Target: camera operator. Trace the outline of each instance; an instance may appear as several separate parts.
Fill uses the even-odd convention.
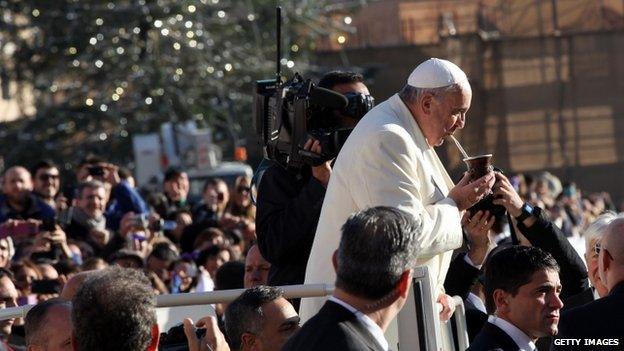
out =
[[[271,264],[267,285],[277,286],[303,283],[306,265],[313,241],[326,189],[331,173],[331,160],[316,166],[306,166],[297,170],[288,169],[272,160],[270,165],[262,176],[258,189],[256,226],[259,247],[262,254]],[[318,87],[330,89],[343,94],[361,94],[366,96],[370,94],[360,74],[336,71],[328,73],[320,80]],[[332,116],[322,116],[328,120],[332,119],[341,127],[353,127],[361,116],[349,116],[343,111],[334,111]],[[322,150],[319,140],[310,137],[304,145],[305,150],[320,154]]]

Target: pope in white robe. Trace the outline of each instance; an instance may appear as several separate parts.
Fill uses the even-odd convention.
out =
[[[494,182],[494,174],[489,174],[470,184],[466,176],[456,187],[433,149],[456,130],[463,128],[467,111],[470,105],[471,92],[466,75],[460,68],[448,61],[437,59],[430,59],[419,65],[409,77],[405,90],[419,92],[406,104],[402,94],[396,94],[377,106],[360,120],[338,155],[330,178],[306,271],[305,284],[321,283],[334,284],[335,276],[331,258],[340,241],[340,229],[351,213],[374,206],[395,206],[423,219],[424,226],[419,243],[417,265],[427,266],[435,284],[433,297],[443,290],[442,285],[451,259],[452,251],[462,245],[461,212],[476,202],[490,190]],[[308,298],[301,301],[300,317],[305,321],[315,314],[324,303],[325,298]]]

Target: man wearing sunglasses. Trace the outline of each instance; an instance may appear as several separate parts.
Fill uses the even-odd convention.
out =
[[[570,309],[562,314],[558,337],[554,342],[555,348],[563,350],[570,349],[565,339],[576,338],[584,338],[581,342],[585,347],[589,345],[606,350],[621,350],[624,344],[624,324],[621,319],[624,314],[624,215],[619,214],[608,226],[602,239],[595,245],[594,249],[598,255],[598,269],[601,280],[609,291],[608,295],[597,300],[576,308]]]
[[[48,160],[42,160],[34,166],[31,173],[33,176],[33,194],[35,195],[41,200],[58,211],[65,209],[67,206],[67,201],[61,193],[60,195],[60,173],[58,167],[52,162]]]

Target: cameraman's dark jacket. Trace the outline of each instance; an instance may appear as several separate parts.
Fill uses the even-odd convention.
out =
[[[280,165],[273,162],[266,170],[262,177],[258,188],[256,228],[259,249],[264,258],[271,263],[271,267],[267,283],[272,286],[299,284],[304,282],[306,266],[312,246],[326,189],[317,179],[312,176],[310,167],[305,167],[298,173],[288,171]]]

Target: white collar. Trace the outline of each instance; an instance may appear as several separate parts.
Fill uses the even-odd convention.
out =
[[[485,306],[481,298],[476,295],[472,293],[469,293],[467,298],[466,300],[470,301],[475,307],[476,308],[480,311],[487,314],[487,311]]]
[[[384,350],[389,350],[389,344],[385,338],[383,330],[369,317],[353,307],[347,303],[339,299],[334,296],[330,296],[329,300],[340,305],[355,315],[358,319],[366,328],[372,335],[377,342],[382,348]]]
[[[591,289],[592,289],[592,293],[594,300],[597,300],[601,298],[599,294],[598,293],[597,288],[596,290],[593,286]]]
[[[537,350],[536,346],[532,340],[521,330],[511,323],[505,320],[494,315],[490,315],[488,318],[488,322],[492,323],[501,329],[512,338],[514,342],[518,345],[520,351],[533,351]]]
[[[397,93],[392,96],[387,100],[396,114],[402,121],[405,128],[412,136],[417,145],[422,146],[423,150],[433,150],[433,147],[429,145],[422,131],[415,118],[412,114],[408,107],[403,101]]]

